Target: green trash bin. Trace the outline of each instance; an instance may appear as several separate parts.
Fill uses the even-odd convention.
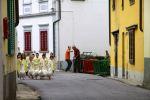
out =
[[[103,60],[97,60],[93,61],[94,70],[94,74],[97,74],[102,76],[106,76],[110,75],[110,67],[109,60],[105,59]]]

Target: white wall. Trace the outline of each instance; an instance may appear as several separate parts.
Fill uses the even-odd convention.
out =
[[[21,18],[23,17],[21,17],[19,21],[19,25],[17,27],[17,31],[18,35],[17,33],[18,39],[17,37],[18,42],[16,43],[18,43],[18,47],[20,47],[20,51],[23,52],[24,50],[24,30],[23,26],[29,26],[31,25],[32,27],[31,38],[32,42],[31,40],[32,45],[31,48],[32,46],[32,51],[34,51],[39,52],[40,50],[40,40],[39,33],[40,35],[39,29],[40,29],[39,25],[43,25],[47,24],[49,25],[48,28],[48,48],[49,52],[52,52],[53,50],[53,41],[52,24],[52,15],[46,15],[44,16],[25,17]],[[31,5],[32,10],[30,15],[38,14],[40,13],[39,10],[39,3],[38,1],[40,0],[31,0]],[[25,16],[23,14],[23,0],[19,0],[19,15],[21,16]],[[48,0],[48,12],[51,12],[52,4],[52,0]]]
[[[24,50],[24,30],[23,26],[33,25],[32,26],[32,30],[31,34],[32,38],[31,36],[32,42],[31,40],[32,44],[32,51],[34,51],[39,52],[40,48],[39,45],[40,47],[40,40],[39,33],[40,35],[39,28],[40,28],[39,25],[42,25],[49,24],[48,29],[48,41],[49,51],[52,52],[53,50],[53,41],[52,26],[52,17],[34,17],[36,18],[32,18],[20,19],[20,22],[18,26],[17,25],[17,30],[18,36],[17,34],[18,38],[18,47],[20,47],[20,51],[23,52]]]
[[[38,1],[40,0],[31,0],[32,5],[31,9],[33,10],[31,11],[33,15],[34,14],[39,13],[39,2]],[[19,15],[23,15],[23,0],[19,0]],[[52,0],[48,0],[48,12],[50,12],[52,7]]]
[[[149,45],[150,41],[150,32],[149,28],[150,24],[150,13],[149,12],[150,8],[149,3],[150,5],[150,0],[145,0],[144,3],[144,50],[145,56],[144,57],[150,58],[150,43]]]
[[[80,50],[81,52],[86,51],[91,51],[95,53],[97,55],[105,55],[105,50],[109,50],[109,21],[108,0],[94,0],[76,1],[66,0],[62,0],[62,19],[59,23],[59,42],[57,40],[57,43],[59,43],[60,59],[60,60],[64,60],[64,57],[65,51],[68,45],[72,45],[71,46],[75,44]]]

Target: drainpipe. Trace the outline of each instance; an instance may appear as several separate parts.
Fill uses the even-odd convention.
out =
[[[109,44],[111,47],[111,0],[109,0]]]
[[[142,7],[143,3],[142,0],[139,0],[139,17],[140,15],[139,22],[139,27],[141,32],[143,32],[142,22],[143,20],[142,21],[143,17],[142,14],[143,10],[142,12],[143,8],[142,10],[143,6]]]
[[[56,46],[55,41],[55,34],[56,36],[55,29],[56,23],[60,21],[61,19],[61,0],[57,0],[58,2],[58,19],[53,22],[53,51],[54,55],[56,55],[56,51],[55,46],[56,48],[55,44]]]
[[[19,3],[18,2],[20,1],[16,0],[15,1],[15,13],[16,19],[15,26],[18,26],[19,22]]]

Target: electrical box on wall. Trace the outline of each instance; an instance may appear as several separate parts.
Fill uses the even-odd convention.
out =
[[[8,19],[9,18],[5,17],[3,19],[3,38],[6,39],[8,38]]]

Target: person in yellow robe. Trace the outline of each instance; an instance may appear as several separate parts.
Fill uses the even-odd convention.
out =
[[[51,67],[53,74],[55,71],[57,66],[57,62],[53,53],[50,53],[50,56],[49,63]]]
[[[33,75],[33,76],[37,79],[39,69],[40,63],[39,53],[36,53],[36,57],[34,57],[33,62],[34,66],[33,70],[34,68]]]
[[[21,65],[21,53],[18,53],[17,58],[17,69],[16,67],[17,71],[17,76],[19,79],[20,75],[19,77]]]
[[[28,68],[27,63],[28,65],[25,54],[22,54],[22,64],[23,64],[26,75],[27,75],[28,71]]]
[[[42,54],[42,59],[40,61],[39,76],[42,77],[48,76],[50,80],[51,78],[50,74],[49,76],[48,73],[48,68],[47,70],[48,66],[47,68],[48,64],[48,59],[46,58],[46,54]]]
[[[33,63],[34,55],[35,54],[31,54],[29,57],[28,68],[28,74],[29,78],[33,79],[34,66],[34,61]]]

